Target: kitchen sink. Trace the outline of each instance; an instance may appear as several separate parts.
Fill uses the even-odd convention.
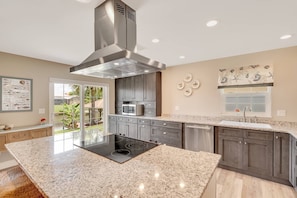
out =
[[[241,127],[246,127],[257,128],[270,129],[272,128],[270,124],[260,123],[256,123],[244,122],[234,121],[222,120],[220,123],[220,124],[225,125],[229,125]]]

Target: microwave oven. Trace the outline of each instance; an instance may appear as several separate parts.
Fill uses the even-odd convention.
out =
[[[144,114],[144,105],[142,104],[122,104],[122,115],[127,115],[140,116]]]

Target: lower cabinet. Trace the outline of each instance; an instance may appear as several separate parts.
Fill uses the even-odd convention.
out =
[[[132,138],[137,139],[137,118],[136,118],[118,117],[117,122],[117,134],[125,136]]]
[[[137,138],[144,141],[150,141],[151,139],[151,134],[150,136],[151,130],[151,123],[150,125],[151,120],[145,119],[138,119],[138,123]]]
[[[53,135],[52,134],[52,128],[51,126],[49,127],[40,128],[38,127],[37,129],[27,128],[23,128],[22,130],[18,131],[13,131],[4,134],[0,134],[0,151],[6,149],[5,146],[6,143],[10,143],[15,142],[32,139],[49,136]]]
[[[292,162],[294,154],[291,152],[289,147],[290,143],[290,135],[285,133],[270,132],[266,131],[251,130],[235,128],[219,127],[218,130],[218,153],[222,155],[220,163],[221,167],[239,171],[240,172],[282,183],[289,184],[289,179],[294,183],[294,169],[292,164],[297,162]],[[291,145],[293,145],[292,140],[291,141]],[[290,164],[290,159],[291,161],[291,167]]]
[[[290,159],[289,166],[290,164],[289,173],[289,180],[293,187],[297,190],[297,139],[292,136],[290,136]]]
[[[151,133],[151,141],[155,142],[156,143],[164,144],[175,147],[182,148],[182,123],[174,122],[161,121],[157,120],[152,120]]]
[[[222,155],[222,158],[220,164],[221,165],[233,168],[244,171],[250,173],[261,175],[272,176],[272,148],[273,133],[268,132],[249,130],[230,128],[220,127],[219,130],[218,153]]]
[[[273,176],[280,179],[288,180],[289,178],[289,159],[290,139],[290,135],[286,133],[274,133],[274,167]]]

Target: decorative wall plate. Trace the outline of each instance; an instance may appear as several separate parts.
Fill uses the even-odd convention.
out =
[[[184,79],[185,82],[190,82],[192,79],[192,74],[190,73],[188,73]]]
[[[200,84],[200,81],[199,80],[195,80],[193,81],[191,86],[193,86],[191,87],[195,89],[199,88]]]
[[[185,97],[186,96],[190,96],[192,93],[192,88],[186,88],[184,92]]]
[[[181,82],[177,84],[177,89],[181,90],[182,89],[184,88],[185,84],[184,82]]]

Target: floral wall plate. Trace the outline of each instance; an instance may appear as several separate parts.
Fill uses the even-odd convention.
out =
[[[186,90],[185,88],[184,95],[186,96],[190,96],[192,93],[192,88],[187,88]]]
[[[190,73],[188,73],[184,79],[185,82],[190,82],[192,79],[192,74]]]
[[[184,88],[185,84],[184,82],[181,82],[177,84],[177,89],[181,90],[182,89]]]
[[[191,85],[192,87],[192,88],[196,89],[199,88],[200,84],[200,81],[198,80],[194,80]]]

